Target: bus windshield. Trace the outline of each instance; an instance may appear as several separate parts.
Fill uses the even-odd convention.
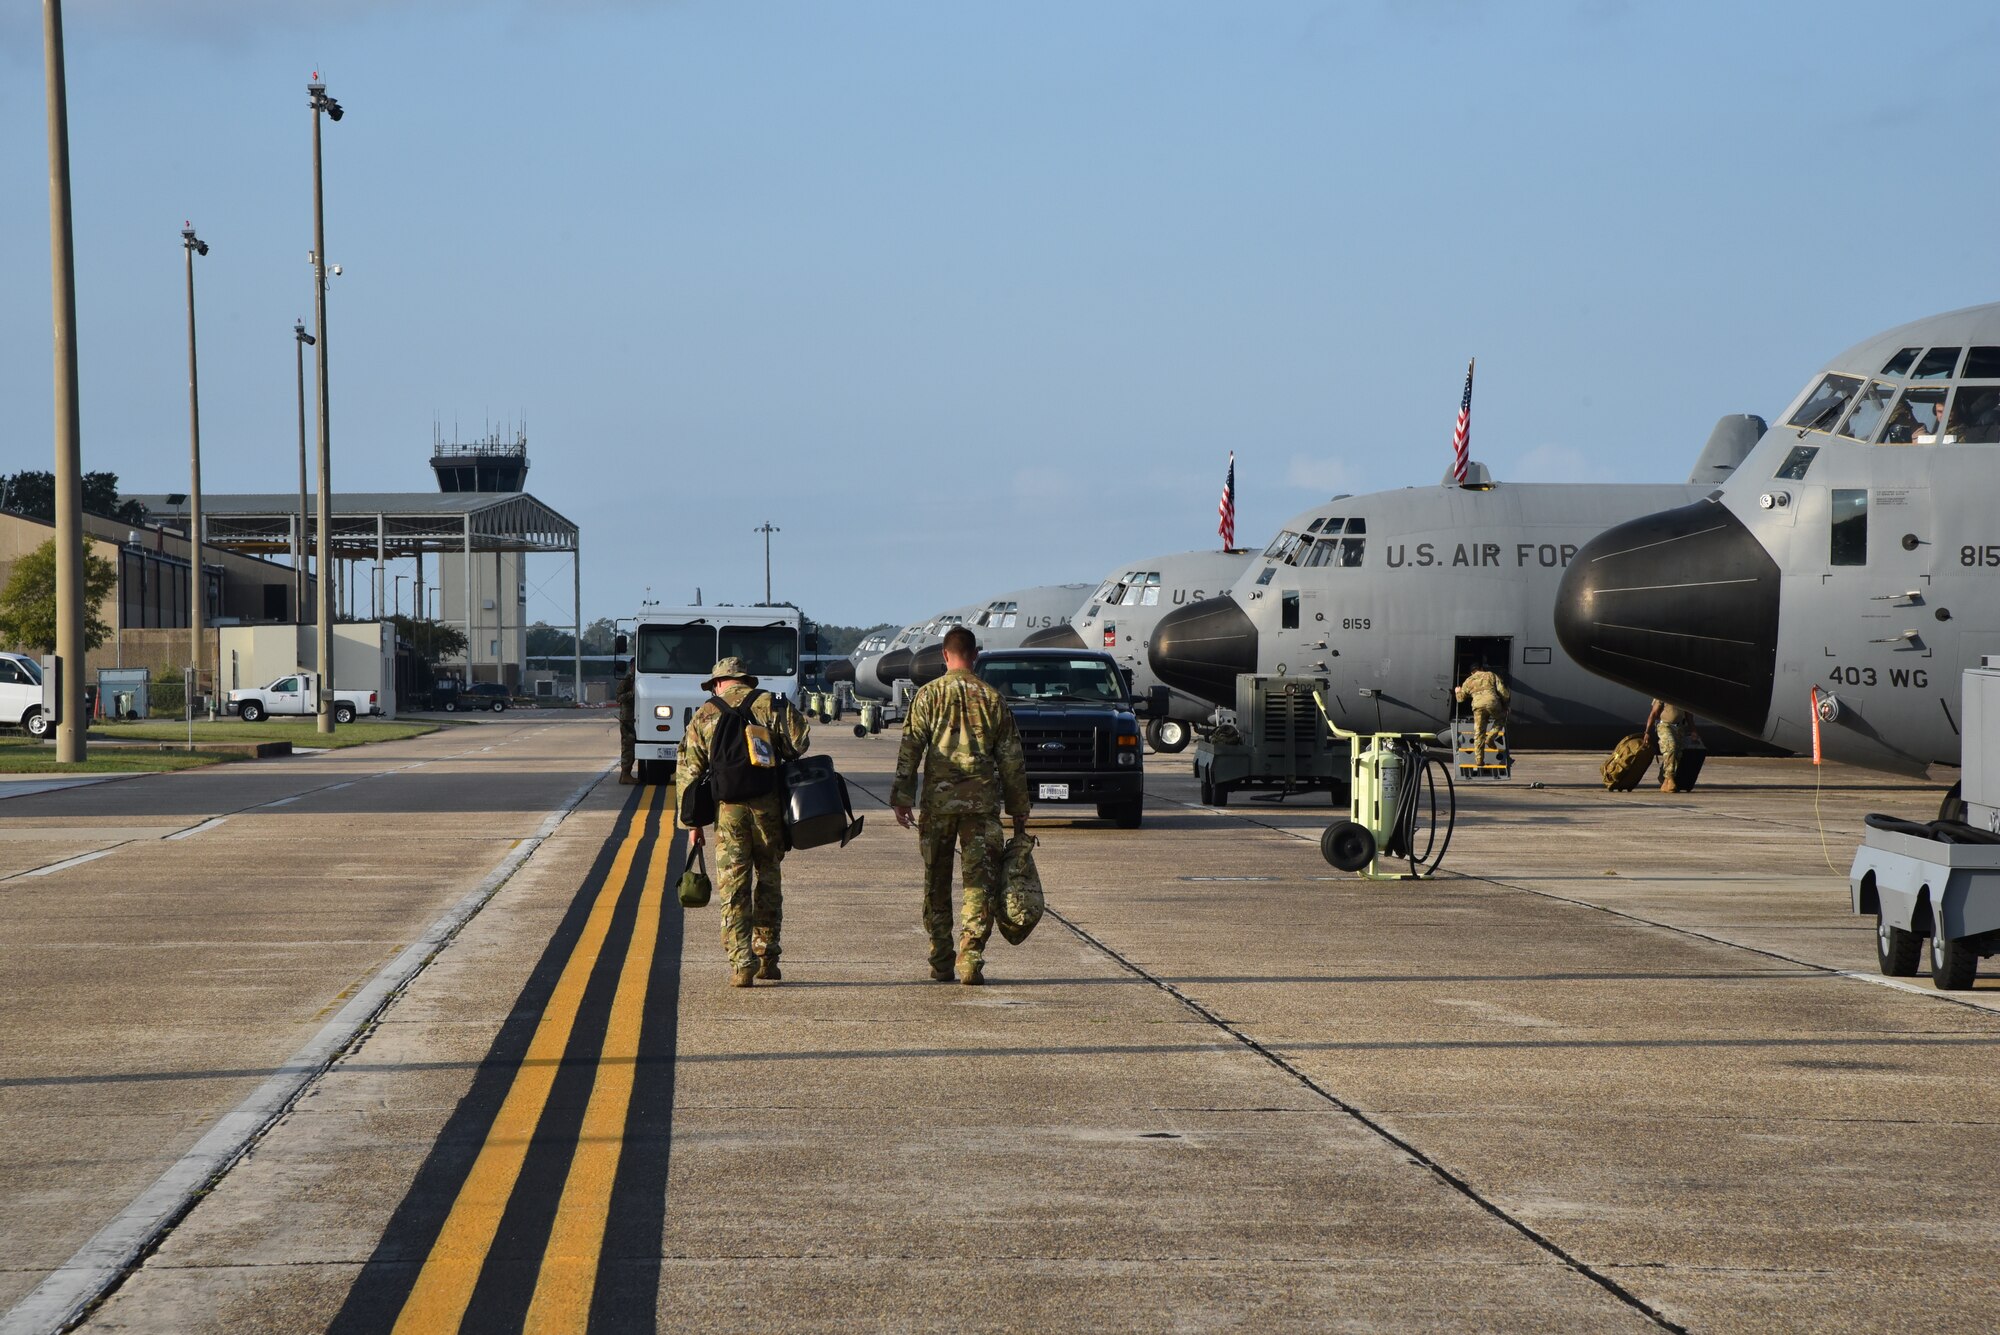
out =
[[[716,660],[716,629],[706,623],[681,625],[643,625],[638,629],[636,641],[636,667],[642,673],[707,675]]]
[[[793,625],[785,624],[773,626],[723,626],[720,632],[720,658],[734,657],[741,658],[751,674],[760,677],[788,677],[796,675],[798,667],[798,631]]]

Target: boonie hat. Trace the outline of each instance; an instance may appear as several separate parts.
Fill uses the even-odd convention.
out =
[[[709,678],[701,683],[701,689],[713,692],[718,682],[724,679],[736,679],[754,687],[758,681],[757,677],[750,673],[740,657],[731,656],[723,659],[716,663]]]

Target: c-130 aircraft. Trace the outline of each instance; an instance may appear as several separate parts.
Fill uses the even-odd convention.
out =
[[[1644,721],[1647,698],[1582,672],[1558,652],[1553,620],[1557,586],[1576,552],[1607,525],[1658,506],[1695,500],[1728,475],[1765,428],[1759,418],[1738,414],[1719,421],[1686,484],[1510,484],[1493,482],[1484,466],[1473,463],[1462,486],[1447,473],[1443,485],[1341,497],[1294,517],[1224,596],[1180,608],[1161,620],[1151,637],[1150,664],[1162,682],[1221,706],[1234,707],[1238,673],[1321,677],[1330,718],[1345,729],[1442,733],[1454,718],[1453,688],[1479,663],[1499,671],[1514,693],[1507,735],[1511,746],[1605,746]]]
[[[1730,478],[1702,500],[1628,521],[1585,543],[1562,583],[1555,627],[1567,654],[1593,673],[1667,699],[1788,751],[1810,749],[1816,690],[1824,755],[1869,768],[1909,774],[1960,761],[1960,674],[2000,650],[2000,325],[2000,303],[1929,317],[1876,335],[1834,358],[1813,378]]]

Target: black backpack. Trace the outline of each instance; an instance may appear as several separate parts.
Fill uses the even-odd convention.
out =
[[[779,790],[783,765],[789,757],[784,754],[782,715],[786,702],[774,696],[774,710],[780,726],[768,729],[754,718],[750,708],[759,697],[770,693],[754,690],[737,706],[732,707],[718,695],[710,699],[722,715],[711,737],[708,772],[712,780],[714,796],[720,802],[738,803],[766,796]]]

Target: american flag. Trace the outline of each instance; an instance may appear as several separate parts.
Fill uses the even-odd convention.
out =
[[[1462,485],[1466,480],[1469,457],[1469,422],[1473,388],[1474,368],[1477,362],[1475,357],[1469,362],[1462,400],[1453,435],[1454,460],[1453,473],[1455,481]]]
[[[1234,549],[1235,500],[1234,495],[1234,454],[1231,450],[1226,479],[1218,507],[1219,521],[1218,532],[1222,539],[1224,549]]]

